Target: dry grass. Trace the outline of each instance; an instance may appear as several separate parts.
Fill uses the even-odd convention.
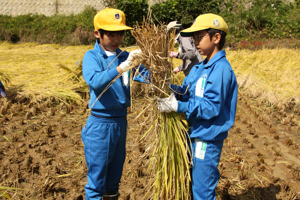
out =
[[[32,43],[15,45],[7,43],[2,43],[0,47],[0,61],[1,71],[5,72],[10,78],[11,82],[10,86],[7,90],[9,98],[18,101],[26,99],[32,102],[41,102],[49,98],[53,101],[68,102],[74,102],[78,103],[82,102],[81,95],[77,92],[78,88],[83,87],[82,82],[74,82],[70,77],[70,73],[61,67],[63,65],[70,69],[74,69],[76,62],[81,59],[86,51],[92,48],[92,46],[71,46],[49,45],[41,45]]]
[[[300,102],[300,72],[299,68],[300,58],[300,50],[296,49],[264,49],[256,51],[245,50],[233,51],[227,51],[227,57],[235,72],[237,77],[240,89],[245,90],[251,95],[276,106],[285,105],[292,103],[299,106]]]
[[[9,76],[6,72],[2,71],[0,71],[0,79],[3,85],[5,86],[9,84],[11,80]]]

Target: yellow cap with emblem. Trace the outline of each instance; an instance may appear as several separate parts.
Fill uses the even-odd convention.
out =
[[[218,15],[210,13],[206,14],[203,14],[198,16],[193,24],[190,28],[185,29],[180,32],[181,36],[186,37],[192,36],[194,32],[195,32],[211,28],[223,31],[226,33],[228,33],[228,27],[226,23],[222,17]]]
[[[100,11],[95,15],[94,20],[94,26],[95,30],[104,29],[102,30],[110,31],[114,31],[131,30],[132,28],[128,26],[126,26],[126,20],[124,12],[120,10],[116,9],[108,8],[108,7]]]

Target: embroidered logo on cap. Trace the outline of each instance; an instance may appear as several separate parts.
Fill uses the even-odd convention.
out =
[[[115,18],[116,20],[120,19],[120,14],[118,12],[116,15],[115,13]]]
[[[221,24],[219,20],[218,19],[214,19],[213,21],[213,25],[216,27],[220,27]]]

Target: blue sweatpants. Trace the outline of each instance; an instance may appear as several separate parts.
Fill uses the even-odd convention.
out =
[[[106,192],[114,192],[118,190],[126,154],[126,146],[125,148],[127,125],[127,120],[126,116],[115,118],[101,118],[90,115],[85,125],[82,130],[81,136],[84,144],[84,150],[86,162],[88,168],[87,177],[88,182],[85,187],[85,200],[100,200]]]
[[[192,190],[193,200],[212,200],[216,199],[215,189],[219,180],[220,174],[218,168],[217,168],[219,163],[222,149],[223,145],[223,140],[214,142],[206,142],[193,138],[192,141],[193,162],[192,173]]]

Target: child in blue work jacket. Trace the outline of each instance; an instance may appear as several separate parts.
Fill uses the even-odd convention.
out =
[[[97,98],[113,80],[128,67],[134,56],[137,51],[133,51],[129,54],[128,52],[119,50],[119,47],[124,36],[124,32],[133,28],[126,26],[124,13],[121,10],[106,8],[96,14],[94,18],[94,22],[96,43],[93,50],[88,51],[84,56],[82,65],[83,77],[89,87],[90,97],[90,101],[89,105],[91,113],[83,129],[81,134],[84,145],[85,158],[88,169],[87,174],[87,183],[85,187],[85,199],[118,199],[119,194],[118,190],[124,164],[126,151],[125,146],[127,126],[127,109],[130,105],[130,95],[129,78],[127,73],[116,79],[114,83],[106,90],[100,98]],[[145,77],[148,72],[144,72]],[[141,77],[139,81],[144,81]]]
[[[228,31],[228,26],[221,16],[213,14],[204,14],[198,16],[195,22],[191,27],[180,32],[181,36],[185,37],[190,36],[194,39],[195,45],[200,54],[207,56],[205,60],[195,65],[189,74],[184,80],[182,86],[171,85],[173,93],[167,98],[158,99],[157,105],[160,112],[172,112],[185,113],[190,127],[189,131],[189,135],[192,141],[191,146],[193,158],[193,165],[191,170],[192,176],[192,195],[194,200],[211,200],[216,198],[215,189],[220,177],[218,166],[223,145],[223,141],[228,136],[228,131],[233,125],[235,118],[238,90],[236,78],[230,64],[226,58],[226,54],[224,50],[225,37]]]

